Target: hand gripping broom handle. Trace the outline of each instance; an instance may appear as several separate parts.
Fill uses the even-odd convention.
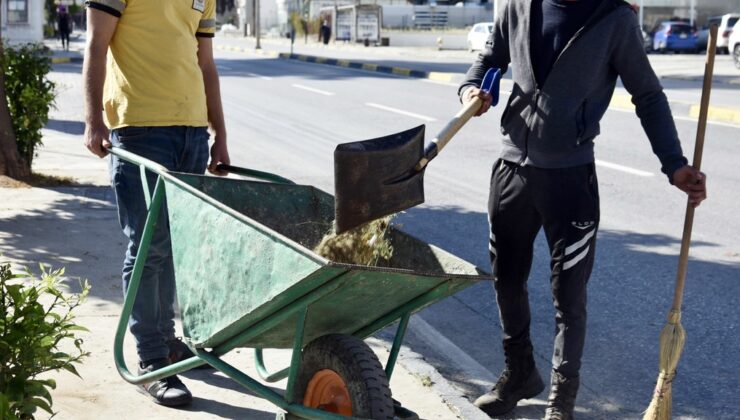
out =
[[[696,138],[695,148],[693,160],[693,167],[700,171],[702,158],[706,127],[709,101],[712,82],[716,48],[717,26],[713,24],[710,29],[703,84]],[[673,304],[671,309],[671,313],[676,314],[680,314],[688,262],[688,256],[691,237],[694,214],[694,207],[689,203],[687,203],[683,234],[682,238]]]

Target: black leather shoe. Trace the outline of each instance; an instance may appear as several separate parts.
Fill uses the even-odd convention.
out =
[[[176,375],[172,376],[139,386],[139,391],[148,396],[158,404],[171,407],[182,406],[192,403],[192,395],[186,387],[179,379]],[[165,367],[169,365],[169,361],[163,358],[140,363],[139,375],[152,372]]]

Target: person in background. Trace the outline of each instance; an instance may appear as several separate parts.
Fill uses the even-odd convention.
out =
[[[60,5],[57,16],[57,25],[63,49],[69,50],[69,42],[71,30],[71,21],[65,5]]]
[[[329,25],[327,20],[323,20],[322,24],[319,31],[320,35],[320,40],[322,40],[324,45],[326,45],[329,43],[331,36],[331,28]]]

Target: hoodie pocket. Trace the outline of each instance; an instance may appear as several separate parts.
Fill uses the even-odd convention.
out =
[[[586,116],[587,101],[584,101],[576,113],[576,141],[575,146],[579,146],[583,139],[584,135],[586,131],[586,127],[587,123]]]
[[[514,92],[511,93],[509,97],[501,117],[500,126],[500,130],[502,134],[506,135],[509,131],[507,127],[508,123],[508,118],[510,114],[510,110],[515,97]]]

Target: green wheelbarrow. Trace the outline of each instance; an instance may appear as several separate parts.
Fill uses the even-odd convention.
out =
[[[133,384],[142,384],[208,364],[281,409],[278,418],[322,419],[393,419],[396,410],[388,385],[411,314],[490,276],[464,260],[391,227],[390,233],[394,256],[384,266],[372,267],[334,263],[311,251],[332,227],[334,212],[334,197],[313,187],[298,185],[277,175],[244,169],[235,169],[253,180],[215,177],[170,172],[158,164],[115,147],[110,152],[140,168],[149,211],[113,346],[116,366],[123,379]],[[177,292],[185,340],[196,356],[138,377],[127,369],[123,355],[123,342],[153,231],[166,196]],[[240,347],[254,348],[258,373],[265,383],[288,379],[283,395],[221,359],[227,352]],[[398,326],[385,369],[363,339],[398,321]],[[290,366],[276,373],[268,373],[263,362],[262,349],[293,349]],[[146,183],[146,170],[158,174],[152,195]]]

